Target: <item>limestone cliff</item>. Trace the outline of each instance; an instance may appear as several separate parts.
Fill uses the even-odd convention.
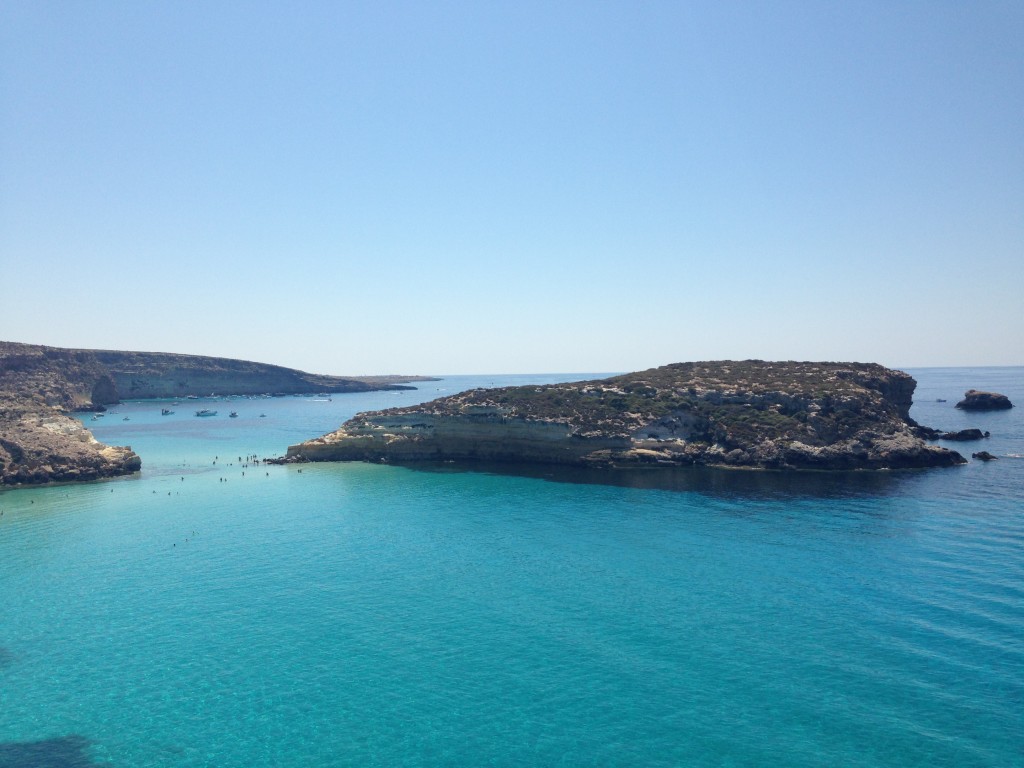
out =
[[[236,394],[240,395],[269,393],[298,394],[321,392],[350,392],[410,388],[397,382],[420,380],[425,377],[341,377],[312,374],[279,366],[232,359],[165,353],[67,349],[0,341],[0,390],[28,389],[65,408],[88,407],[116,403],[123,399],[135,399]]]
[[[132,473],[140,468],[141,460],[130,448],[107,446],[98,442],[78,421],[66,413],[91,401],[93,386],[102,390],[109,376],[104,368],[88,355],[67,351],[58,364],[54,357],[42,353],[42,349],[18,344],[0,343],[0,486],[95,479]]]
[[[133,473],[141,469],[141,458],[128,447],[108,446],[98,442],[79,421],[54,409],[27,409],[13,412],[9,407],[0,410],[0,486],[91,480]]]
[[[407,462],[448,460],[534,462],[607,467],[708,465],[787,469],[881,469],[956,465],[966,462],[960,454],[923,442],[909,413],[916,382],[909,375],[873,364],[773,362],[756,361],[681,363],[601,380],[552,385],[473,390],[418,406],[359,414],[334,433],[288,448],[291,460],[356,460]]]
[[[228,359],[171,354],[65,349],[0,341],[0,485],[38,483],[92,479],[138,471],[141,459],[129,449],[103,446],[76,420],[66,415],[69,411],[97,408],[126,399],[221,394],[344,392],[410,388],[397,383],[424,377],[384,377],[348,378],[317,375],[277,366]]]

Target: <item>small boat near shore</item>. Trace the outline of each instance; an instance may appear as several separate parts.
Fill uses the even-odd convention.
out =
[[[233,411],[229,413],[229,418],[237,418],[238,416],[237,412]]]
[[[202,409],[195,412],[195,416],[200,417],[211,417],[217,415],[217,411],[208,409]]]
[[[165,408],[161,408],[161,415],[170,415],[174,414],[174,411]]]

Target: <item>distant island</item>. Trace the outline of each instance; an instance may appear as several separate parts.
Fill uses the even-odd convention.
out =
[[[279,366],[222,358],[163,353],[68,349],[0,341],[0,486],[96,479],[138,472],[142,460],[129,448],[103,445],[77,420],[67,414],[74,411],[101,410],[124,399],[138,399],[217,395],[338,393],[380,390],[414,389],[405,383],[431,379],[419,376],[341,377],[312,374]]]
[[[875,364],[820,362],[771,362],[748,360],[679,363],[605,379],[559,384],[472,390],[420,405],[359,414],[333,433],[290,447],[284,461],[360,461],[405,463],[447,461],[473,461],[556,464],[611,468],[705,466],[791,470],[892,469],[949,466],[967,463],[960,453],[926,443],[922,437],[935,433],[914,423],[909,414],[916,382],[910,375]]]
[[[964,399],[956,404],[955,408],[970,411],[990,411],[1011,409],[1013,405],[1007,396],[999,393],[971,389],[966,391]]]

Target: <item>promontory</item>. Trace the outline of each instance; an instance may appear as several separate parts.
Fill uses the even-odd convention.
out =
[[[959,453],[929,444],[918,435],[927,433],[909,415],[916,383],[910,375],[875,364],[823,362],[771,362],[750,360],[679,363],[609,378],[569,383],[472,390],[416,406],[357,414],[334,433],[290,447],[284,460],[398,462],[473,461],[539,463],[615,468],[702,465],[740,468],[850,470],[949,466],[967,463]]]
[[[196,395],[295,394],[411,388],[398,383],[425,377],[342,377],[318,375],[279,366],[222,358],[163,353],[68,349],[0,341],[0,486],[95,479],[127,474],[140,470],[141,460],[129,447],[103,446],[69,411],[101,409],[124,399],[140,399]]]

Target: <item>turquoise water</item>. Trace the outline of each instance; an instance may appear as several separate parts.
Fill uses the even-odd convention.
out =
[[[968,416],[951,407],[967,387],[996,389],[1024,406],[1024,369],[920,369],[916,419],[933,427],[989,429],[992,439],[959,450],[990,450],[1000,461],[926,472],[789,476],[744,472],[698,472],[618,477],[615,484],[580,483],[586,476],[540,468],[523,474],[367,465],[246,466],[238,457],[280,455],[288,444],[332,429],[357,410],[407,404],[471,386],[576,377],[452,377],[415,392],[187,403],[161,418],[158,403],[128,403],[90,426],[106,442],[131,444],[144,459],[142,476],[96,484],[0,492],[0,766],[574,765],[1005,766],[1024,764],[1024,473],[1024,410]],[[198,406],[218,409],[213,420],[192,417]]]

